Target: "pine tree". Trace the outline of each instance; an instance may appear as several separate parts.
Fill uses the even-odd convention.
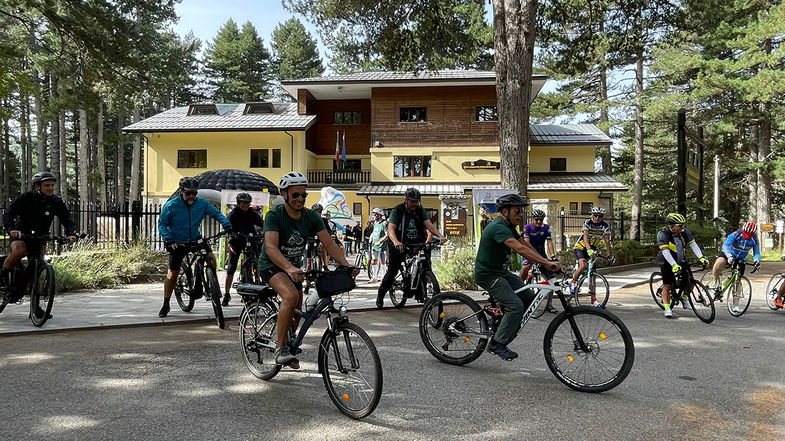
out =
[[[212,87],[211,99],[216,102],[243,102],[259,100],[269,94],[270,68],[270,54],[264,46],[263,41],[252,24],[248,22],[243,25],[242,29],[238,29],[237,24],[230,18],[219,30],[213,41],[209,43],[205,55],[204,66],[208,84]]]
[[[294,79],[320,76],[324,70],[315,39],[311,36],[300,21],[294,17],[278,25],[273,32],[271,42],[278,80]]]

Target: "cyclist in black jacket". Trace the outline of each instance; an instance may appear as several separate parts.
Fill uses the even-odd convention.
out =
[[[237,206],[226,216],[232,225],[232,230],[236,233],[247,235],[252,233],[261,237],[261,233],[255,232],[255,227],[260,228],[263,232],[263,221],[260,215],[257,211],[250,209],[252,198],[250,194],[242,192],[236,195]],[[229,241],[229,259],[225,284],[225,293],[222,303],[223,306],[228,306],[231,299],[230,290],[237,267],[240,255],[246,246],[247,242],[246,237],[232,237]]]
[[[75,224],[71,219],[66,206],[62,199],[54,193],[56,177],[48,172],[39,172],[34,175],[32,181],[32,191],[24,193],[14,200],[3,216],[3,224],[11,239],[11,254],[4,260],[0,280],[0,284],[7,285],[9,272],[28,254],[36,255],[42,253],[46,243],[35,239],[20,237],[24,235],[36,234],[43,235],[49,234],[53,218],[57,216],[69,240],[74,243],[77,239]]]

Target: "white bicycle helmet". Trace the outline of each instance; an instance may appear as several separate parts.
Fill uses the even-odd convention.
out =
[[[591,213],[592,215],[597,214],[605,215],[606,211],[604,207],[600,206],[593,206],[591,210]]]
[[[377,214],[384,215],[384,211],[380,208],[377,207],[372,210],[372,214]]]
[[[283,190],[295,186],[308,186],[308,181],[306,177],[301,173],[293,171],[284,175],[281,179],[279,185],[279,190]]]

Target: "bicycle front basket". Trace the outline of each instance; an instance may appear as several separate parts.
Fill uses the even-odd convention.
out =
[[[356,287],[354,279],[350,271],[346,269],[339,269],[321,275],[316,281],[316,289],[320,297],[325,298],[351,291]]]

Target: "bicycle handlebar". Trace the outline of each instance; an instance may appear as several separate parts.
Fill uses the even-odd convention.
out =
[[[77,239],[83,239],[87,237],[87,233],[80,233],[73,236],[54,236],[47,234],[22,234],[18,237],[21,239],[32,239],[41,241],[52,242],[56,242],[60,244],[65,244],[70,243],[69,237],[77,237]]]

